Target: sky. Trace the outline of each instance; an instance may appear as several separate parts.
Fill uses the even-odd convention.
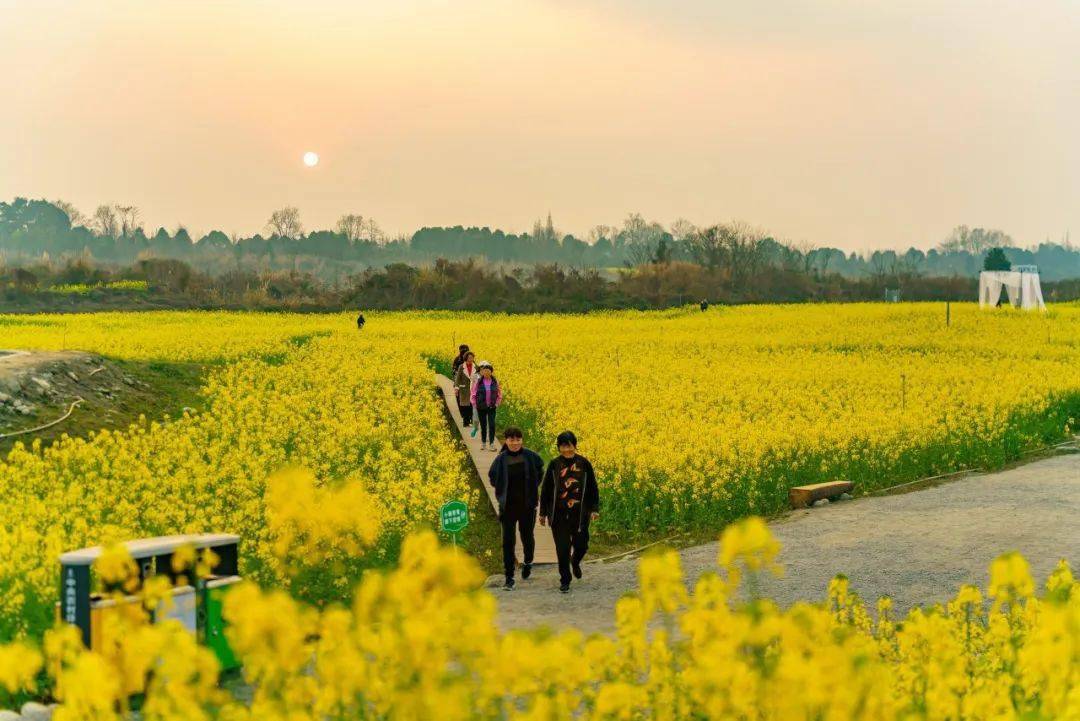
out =
[[[330,228],[342,213],[373,217],[392,235],[434,225],[476,225],[522,232],[550,211],[559,230],[583,236],[596,224],[618,225],[632,211],[667,225],[680,216],[700,225],[740,219],[792,242],[835,246],[851,251],[934,246],[958,224],[1003,229],[1023,245],[1080,236],[1080,0],[774,0],[768,3],[678,0],[0,0],[0,64],[7,76],[0,97],[0,197],[62,198],[89,214],[102,202],[138,206],[146,226],[246,234],[262,231],[272,210],[298,206],[306,229]],[[314,169],[302,164],[306,150],[322,158]]]

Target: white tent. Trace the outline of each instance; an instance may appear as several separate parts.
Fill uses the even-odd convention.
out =
[[[1045,310],[1037,266],[1016,266],[1014,270],[1006,271],[984,271],[980,274],[979,289],[979,306],[993,308],[998,305],[1003,286],[1006,290],[1010,304],[1027,310]]]

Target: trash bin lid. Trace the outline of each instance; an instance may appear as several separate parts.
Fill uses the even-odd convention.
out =
[[[133,559],[150,557],[170,553],[183,546],[190,545],[197,549],[239,544],[240,537],[234,534],[209,533],[205,534],[186,534],[140,539],[123,542]],[[61,554],[60,563],[64,565],[91,565],[105,549],[101,546],[94,546]]]

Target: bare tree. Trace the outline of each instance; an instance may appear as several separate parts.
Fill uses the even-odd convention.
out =
[[[630,213],[625,220],[619,236],[626,249],[627,263],[633,266],[651,263],[656,256],[659,243],[665,232],[663,228],[659,223],[646,221],[640,213]]]
[[[594,244],[602,239],[606,239],[610,241],[614,239],[618,231],[615,227],[603,224],[594,226],[588,231],[588,240],[590,244]]]
[[[113,206],[107,205],[100,205],[96,210],[93,217],[93,224],[95,228],[100,236],[114,238],[118,237],[119,231],[119,223]]]
[[[980,254],[993,247],[1004,247],[1014,245],[1014,240],[1002,230],[978,228],[973,229],[965,225],[961,225],[954,228],[949,237],[937,246],[941,252],[961,252],[965,251],[972,254]]]
[[[386,235],[377,222],[372,217],[366,220],[366,229],[367,239],[371,242],[381,244],[385,241]]]
[[[71,202],[58,199],[52,202],[57,207],[61,209],[68,217],[72,228],[84,224],[87,219]]]
[[[709,269],[714,270],[726,264],[727,252],[727,244],[726,239],[727,227],[723,225],[715,225],[699,230],[691,235],[687,242],[690,253],[695,262]]]
[[[359,214],[347,214],[341,216],[337,222],[336,231],[347,238],[351,243],[355,243],[361,240],[364,236],[366,229],[365,220],[363,216]]]
[[[765,237],[762,232],[742,222],[733,222],[711,226],[692,235],[688,242],[691,255],[698,263],[711,269],[724,268],[730,271],[732,282],[738,285],[754,275],[765,261]]]
[[[732,279],[735,284],[741,284],[756,274],[765,260],[764,244],[765,234],[760,230],[743,222],[736,221],[728,225],[729,229],[729,240],[731,259]]]
[[[672,223],[670,227],[670,232],[674,240],[680,242],[685,241],[698,231],[698,228],[692,223],[684,218],[679,218]]]
[[[299,209],[295,207],[286,207],[273,212],[266,226],[267,231],[274,236],[296,240],[304,232],[300,219]]]
[[[116,205],[115,210],[119,218],[121,235],[127,237],[134,234],[142,226],[138,219],[139,213],[139,209],[134,206],[126,206]]]

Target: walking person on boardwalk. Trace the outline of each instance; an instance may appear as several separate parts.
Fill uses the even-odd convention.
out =
[[[535,548],[534,528],[539,497],[539,487],[544,468],[541,456],[523,446],[523,432],[517,427],[508,427],[504,433],[504,447],[492,464],[488,473],[489,482],[494,488],[499,510],[499,519],[502,526],[502,545],[505,577],[504,590],[514,590],[516,560],[515,553],[516,537],[520,532],[523,551],[522,579],[530,578]]]
[[[463,344],[459,346],[459,354],[453,359],[452,368],[453,374],[456,374],[459,367],[465,360],[465,356],[470,350],[468,345]]]
[[[600,503],[598,486],[591,462],[577,454],[577,439],[572,431],[564,431],[557,436],[558,455],[549,463],[542,482],[540,498],[540,525],[550,525],[557,554],[560,579],[560,592],[569,593],[572,574],[579,580],[582,576],[581,563],[588,549],[590,522],[598,519]]]
[[[475,354],[470,351],[465,351],[463,361],[455,368],[454,382],[460,415],[464,426],[468,428],[473,422],[472,388],[476,380],[478,373],[475,361]]]
[[[497,407],[502,404],[503,396],[501,386],[493,374],[493,365],[487,361],[481,361],[478,365],[480,375],[472,385],[471,394],[471,402],[479,421],[481,437],[481,450],[497,451],[495,443],[495,423]]]

